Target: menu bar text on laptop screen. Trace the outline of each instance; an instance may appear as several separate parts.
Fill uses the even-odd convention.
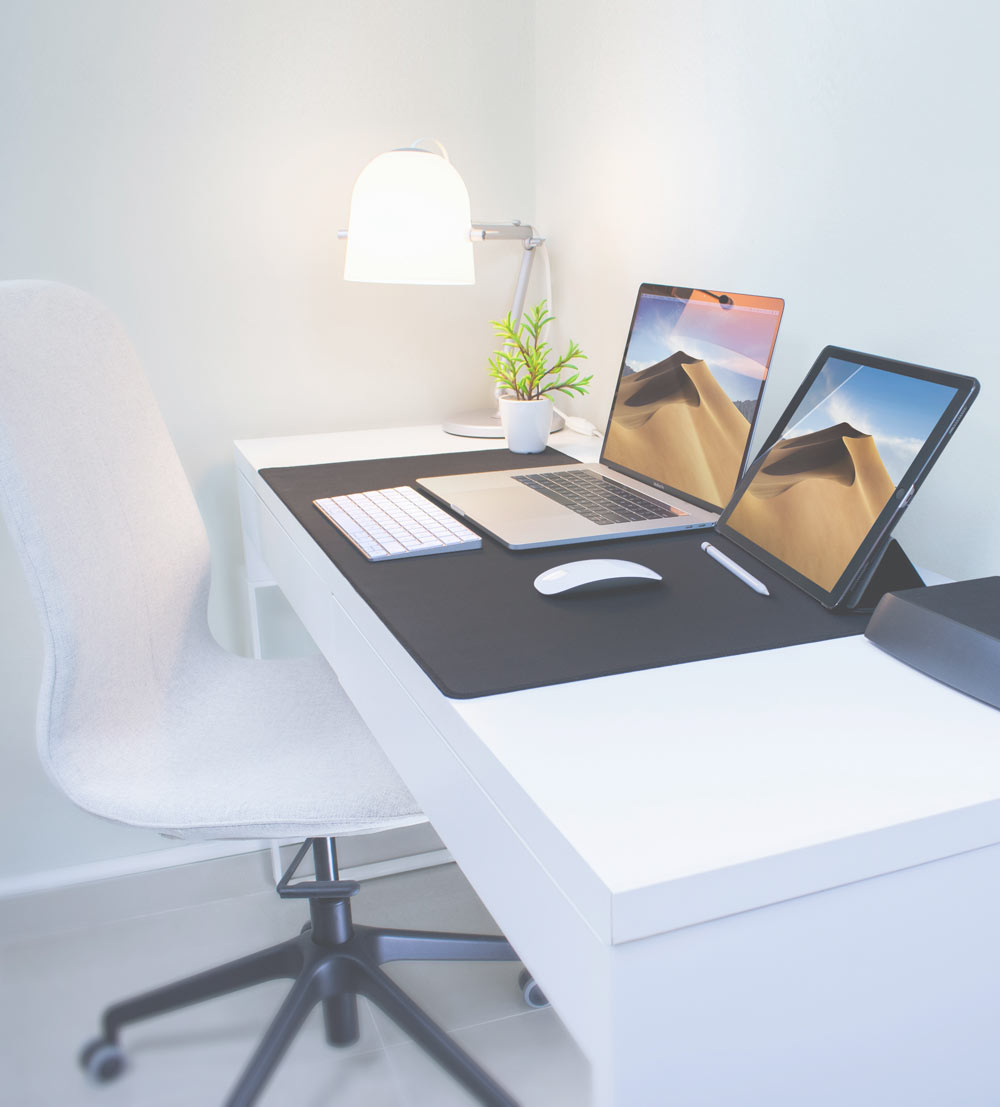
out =
[[[645,284],[639,291],[605,439],[602,462],[720,511],[730,499],[743,468],[784,304],[779,298]]]

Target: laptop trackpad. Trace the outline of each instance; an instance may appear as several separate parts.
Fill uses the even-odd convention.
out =
[[[490,488],[481,492],[464,492],[461,498],[463,510],[473,518],[481,518],[485,521],[499,516],[507,520],[522,520],[551,519],[562,510],[573,518],[576,514],[539,492],[512,482],[511,486]]]

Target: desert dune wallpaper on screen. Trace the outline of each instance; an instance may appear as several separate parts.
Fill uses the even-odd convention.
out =
[[[738,480],[781,314],[780,301],[683,289],[683,295],[643,295],[639,298],[606,436],[605,455],[608,460],[721,510],[728,502]]]
[[[716,505],[726,504],[736,484],[751,424],[722,388],[705,362],[681,351],[646,369],[623,377],[608,430],[607,449],[610,455],[630,469],[653,475],[688,494]]]
[[[792,415],[789,428],[754,467],[752,478],[728,518],[728,525],[825,590],[832,590],[877,520],[955,393],[953,388],[831,358]]]
[[[729,519],[732,527],[829,592],[833,588],[896,488],[882,461],[875,440],[845,422],[827,429],[793,438],[778,440]]]

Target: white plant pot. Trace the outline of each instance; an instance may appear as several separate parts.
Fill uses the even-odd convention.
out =
[[[508,448],[511,452],[527,454],[541,452],[545,449],[551,428],[553,408],[552,402],[547,398],[532,400],[520,400],[500,398],[499,403],[501,422],[504,430]]]

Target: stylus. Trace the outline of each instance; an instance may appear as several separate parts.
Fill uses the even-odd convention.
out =
[[[764,584],[708,542],[701,543],[701,549],[726,569],[746,584],[757,593],[764,595],[770,595],[769,591]]]

